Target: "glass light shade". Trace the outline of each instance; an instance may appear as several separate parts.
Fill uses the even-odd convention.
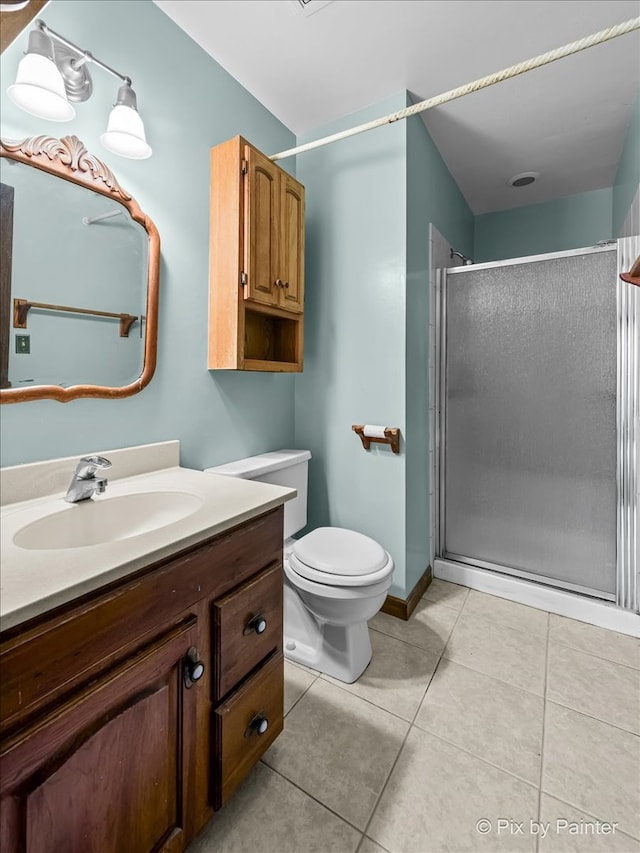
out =
[[[146,141],[143,122],[136,110],[129,106],[118,104],[112,110],[109,117],[107,131],[100,136],[101,142],[106,149],[118,155],[133,159],[145,159],[151,156],[152,150]]]
[[[19,107],[30,114],[53,121],[67,121],[74,118],[75,110],[67,99],[63,78],[54,62],[45,56],[28,52],[20,61],[15,83],[8,88],[7,93],[10,99]]]

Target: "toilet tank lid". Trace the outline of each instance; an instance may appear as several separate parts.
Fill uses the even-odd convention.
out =
[[[253,479],[273,471],[282,469],[308,461],[311,457],[310,450],[283,449],[241,459],[218,466],[204,469],[208,472],[247,479]]]

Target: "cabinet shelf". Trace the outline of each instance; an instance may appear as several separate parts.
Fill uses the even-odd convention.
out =
[[[269,312],[245,308],[245,324],[243,364],[245,370],[270,370],[292,372],[299,371],[302,358],[301,348],[302,328],[302,318],[298,316],[294,317],[284,317]]]

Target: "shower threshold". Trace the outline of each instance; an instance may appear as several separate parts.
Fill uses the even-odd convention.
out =
[[[640,637],[640,617],[637,613],[618,606],[612,601],[607,601],[584,594],[559,588],[538,576],[534,580],[507,573],[500,567],[489,569],[449,558],[435,557],[433,564],[434,577],[519,603],[631,636]]]

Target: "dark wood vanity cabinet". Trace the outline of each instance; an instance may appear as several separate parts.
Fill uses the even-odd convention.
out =
[[[282,591],[282,508],[253,520],[2,635],[0,646],[0,839],[3,853],[81,851],[88,853],[140,853],[183,850],[210,816],[225,802],[283,727]]]
[[[13,789],[2,801],[2,836],[4,849],[48,852],[116,850],[181,850],[184,845],[189,771],[195,744],[195,693],[182,689],[182,661],[196,638],[196,620],[189,619],[83,689],[18,733],[2,757],[2,789]]]

